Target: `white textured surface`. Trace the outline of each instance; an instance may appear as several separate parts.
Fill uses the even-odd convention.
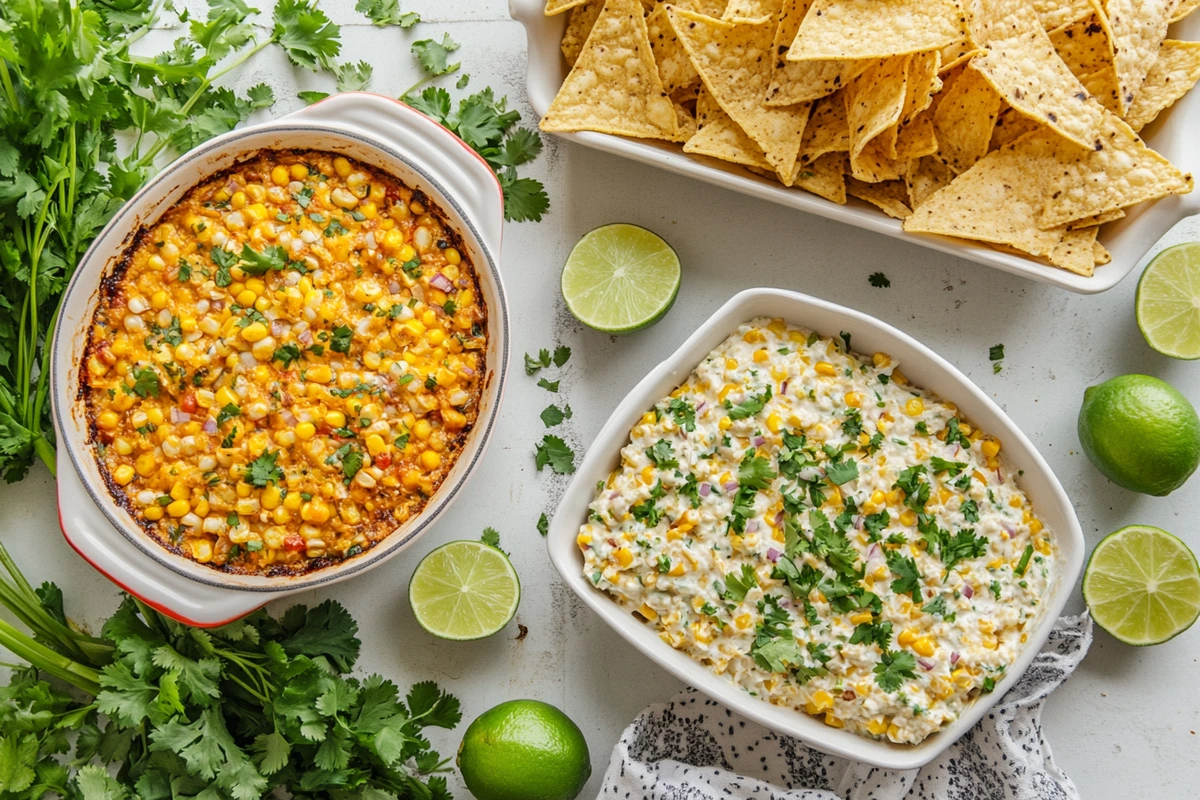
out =
[[[583,797],[593,797],[617,735],[645,705],[669,699],[680,686],[582,608],[556,580],[535,524],[540,511],[550,512],[567,479],[533,470],[533,445],[544,432],[537,414],[550,400],[568,401],[576,413],[563,435],[582,450],[629,388],[737,290],[757,284],[792,288],[865,311],[904,329],[957,365],[998,402],[1041,449],[1074,501],[1089,544],[1122,525],[1138,522],[1163,526],[1200,549],[1195,507],[1200,477],[1166,499],[1133,495],[1104,481],[1079,450],[1074,423],[1084,387],[1117,374],[1139,371],[1163,377],[1200,405],[1200,366],[1159,357],[1144,344],[1133,317],[1134,278],[1097,297],[1076,296],[925,249],[791,211],[603,154],[551,141],[531,173],[547,183],[554,209],[543,223],[507,226],[502,264],[513,310],[516,368],[494,442],[470,489],[477,501],[459,503],[416,548],[370,574],[339,587],[296,597],[311,604],[331,595],[346,604],[362,625],[362,669],[384,672],[402,683],[434,677],[461,697],[468,720],[501,700],[530,696],[562,706],[586,732],[592,751],[593,779]],[[1194,796],[1200,773],[1200,695],[1195,689],[1200,629],[1161,646],[1140,651],[1117,643],[1101,632],[1075,676],[1050,699],[1044,720],[1057,759],[1089,800]],[[684,284],[673,311],[650,331],[618,339],[583,330],[566,315],[555,287],[563,258],[582,232],[612,221],[636,222],[660,233],[677,248],[684,266]],[[490,640],[462,645],[431,639],[411,619],[404,590],[418,557],[448,540],[476,537],[487,524],[498,528],[522,578],[524,593],[517,620],[529,633],[518,642],[516,624]],[[451,32],[474,90],[491,84],[529,117],[524,97],[524,36],[501,0],[406,0],[427,22],[408,32],[360,27],[344,29],[345,56],[375,64],[375,91],[398,94],[417,79],[407,42]],[[39,467],[25,483],[0,489],[0,535],[32,580],[56,579],[66,592],[68,609],[88,623],[107,617],[117,602],[117,591],[69,550],[58,531],[50,476]],[[277,89],[277,113],[297,107],[295,88],[331,88],[309,74],[294,73],[276,52],[259,54],[238,86],[266,79]],[[557,398],[520,373],[520,353],[560,343],[574,348]],[[994,376],[987,358],[990,344],[1006,344],[1004,371]],[[351,0],[324,3],[340,23],[354,19]],[[457,748],[458,734],[433,733],[445,755]],[[866,277],[877,270],[888,274],[891,289],[872,289]],[[1083,608],[1076,588],[1068,613]],[[168,44],[171,34],[159,31],[155,43]]]

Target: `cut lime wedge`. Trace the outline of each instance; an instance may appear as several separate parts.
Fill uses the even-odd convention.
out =
[[[678,292],[681,278],[680,262],[674,250],[659,236],[637,225],[618,223],[600,227],[584,235],[570,253],[561,275],[561,289],[568,308],[579,321],[591,328],[610,333],[632,332],[653,325],[670,309]]]
[[[452,640],[472,640],[489,636],[501,630],[514,615],[520,600],[520,583],[516,572],[508,558],[498,549],[477,541],[464,540],[449,543],[431,552],[418,564],[409,585],[409,601],[417,621],[426,631],[440,638]]]
[[[1174,358],[1188,360],[1200,359],[1200,242],[1190,242],[1167,248],[1153,258],[1139,280],[1136,299],[1136,313],[1138,324],[1148,344],[1158,352]]]
[[[1165,642],[1190,627],[1200,614],[1200,571],[1195,556],[1182,540],[1159,528],[1135,525],[1125,527],[1106,537],[1095,548],[1088,562],[1082,586],[1083,596],[1096,623],[1117,639],[1127,644],[1142,646]]]

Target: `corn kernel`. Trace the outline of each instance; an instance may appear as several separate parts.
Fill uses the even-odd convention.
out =
[[[632,564],[633,556],[632,551],[625,547],[621,547],[615,553],[615,557],[618,564],[623,567],[628,567]]]
[[[272,182],[279,186],[285,186],[290,182],[291,178],[290,172],[288,168],[282,165],[278,165],[273,168],[271,172],[271,176]]]
[[[849,618],[850,622],[856,625],[870,623],[873,618],[873,614],[869,611],[862,611],[852,614]]]
[[[296,436],[303,441],[306,441],[312,438],[315,434],[315,426],[310,422],[303,422],[298,424],[295,430]]]
[[[582,548],[590,545],[592,541],[592,536],[586,533],[582,533],[577,536],[577,544]]]
[[[429,422],[425,419],[421,419],[414,424],[412,428],[413,433],[419,440],[423,441],[428,440],[432,432],[432,428]]]
[[[352,171],[352,167],[350,163],[346,158],[339,156],[334,159],[333,164],[334,170],[337,175],[343,179],[349,176]]]
[[[726,416],[719,421],[718,426],[720,430],[724,431],[728,431],[732,426],[732,421],[730,417]]]
[[[281,492],[276,486],[270,486],[264,490],[260,499],[261,506],[265,509],[272,510],[280,506],[281,500]]]
[[[114,480],[121,485],[128,485],[133,479],[135,474],[133,468],[127,465],[119,465],[112,473]]]
[[[861,407],[863,396],[857,392],[847,392],[844,396],[844,401],[848,407],[857,408]]]
[[[917,515],[910,509],[906,509],[900,516],[900,521],[903,525],[911,527],[915,525],[917,521]]]
[[[769,360],[769,352],[764,348],[760,348],[755,351],[753,355],[753,360],[757,363],[764,363]]]
[[[836,369],[832,363],[824,361],[818,361],[814,368],[817,374],[831,377],[837,374]]]
[[[302,181],[308,177],[309,173],[309,169],[303,164],[292,164],[289,170],[290,175],[293,180]]]
[[[879,717],[868,721],[865,726],[869,732],[874,735],[882,735],[887,731],[889,724],[887,717]]]
[[[888,354],[881,352],[875,352],[872,357],[872,362],[875,367],[879,369],[883,369],[891,364],[891,359]]]
[[[428,470],[434,470],[440,466],[442,460],[440,454],[433,450],[426,450],[421,454],[420,459],[421,466]]]
[[[165,513],[163,508],[156,504],[145,507],[147,508],[143,509],[143,514],[146,519],[152,521],[157,521],[162,519]]]
[[[241,330],[241,337],[251,343],[259,341],[269,335],[269,329],[263,323],[253,322]]]
[[[181,517],[189,513],[191,510],[190,504],[185,500],[176,500],[167,505],[166,510],[169,515],[175,518]]]
[[[914,397],[909,399],[906,403],[904,408],[907,415],[911,417],[916,417],[923,413],[925,409],[924,404],[922,399],[918,397]]]
[[[925,635],[917,639],[913,644],[913,649],[920,655],[924,657],[931,657],[934,653],[934,645],[931,639]]]
[[[194,559],[200,563],[206,563],[211,561],[213,553],[211,542],[205,539],[197,539],[190,542],[190,547]]]
[[[247,201],[247,197],[245,192],[239,190],[232,195],[230,199],[231,207],[235,210],[242,210],[246,205]]]
[[[107,430],[112,430],[116,428],[120,421],[119,417],[115,412],[109,411],[105,411],[97,416],[96,423],[98,427]]]
[[[290,511],[296,511],[300,509],[303,501],[302,496],[298,493],[294,492],[290,492],[283,498],[282,507]]]
[[[782,421],[780,417],[777,413],[773,413],[768,416],[766,423],[769,431],[773,433],[779,433],[782,427]]]
[[[898,634],[897,641],[899,645],[906,647],[914,643],[917,638],[917,633],[911,629],[907,629]]]
[[[981,445],[981,449],[985,457],[989,458],[993,458],[997,456],[1001,449],[1000,443],[997,439],[985,439]]]

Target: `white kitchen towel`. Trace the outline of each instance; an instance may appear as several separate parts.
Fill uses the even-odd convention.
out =
[[[743,718],[693,690],[685,690],[667,703],[647,707],[624,732],[614,750],[599,797],[603,800],[728,800],[732,798],[779,800],[1079,800],[1073,782],[1056,767],[1041,728],[1041,710],[1048,695],[1068,678],[1085,655],[1092,640],[1092,619],[1087,613],[1058,619],[1046,644],[1023,676],[976,726],[935,761],[918,770],[886,770],[820,753]]]

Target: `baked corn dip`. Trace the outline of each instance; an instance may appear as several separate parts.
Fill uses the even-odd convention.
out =
[[[477,416],[486,349],[486,311],[474,270],[458,235],[427,196],[385,173],[329,152],[264,151],[193,188],[155,223],[142,229],[103,288],[92,326],[81,380],[94,450],[110,490],[152,537],[177,553],[225,571],[278,575],[308,572],[367,551],[421,509],[452,467]]]
[[[599,485],[578,539],[590,581],[659,632],[659,637],[757,698],[822,717],[826,724],[877,739],[916,744],[958,717],[974,697],[999,685],[1040,615],[1039,602],[1056,578],[1056,537],[1041,522],[1005,467],[1000,441],[969,425],[952,405],[910,384],[886,352],[867,357],[851,353],[848,333],[838,341],[765,317],[746,323],[703,360],[686,382],[639,419],[621,453],[620,466]]]

